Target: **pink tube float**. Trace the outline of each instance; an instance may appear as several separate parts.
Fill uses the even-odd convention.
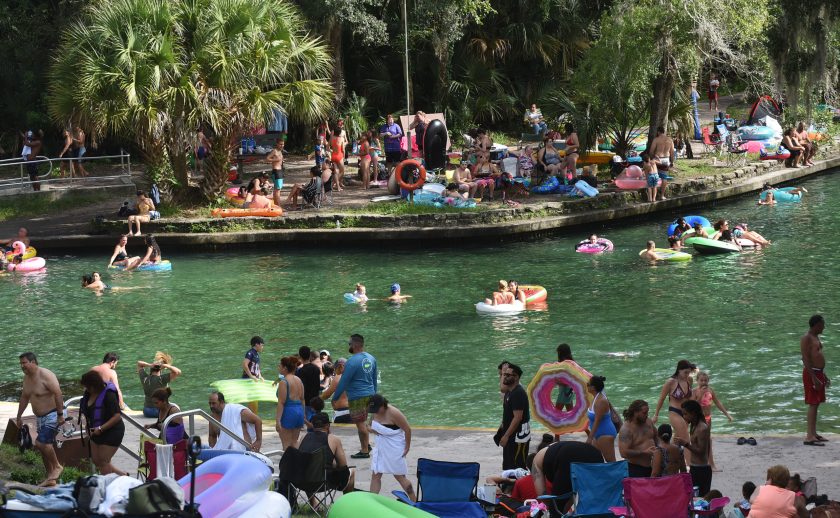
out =
[[[575,251],[579,253],[594,254],[600,254],[600,253],[613,251],[614,247],[613,243],[609,240],[604,238],[598,238],[595,243],[592,243],[587,239],[580,242],[575,246]]]
[[[615,180],[616,186],[621,189],[635,190],[647,188],[647,183],[646,176],[640,167],[633,165],[626,168]],[[661,179],[657,181],[657,186],[661,186]]]
[[[11,259],[7,265],[7,270],[10,272],[31,272],[40,270],[45,268],[45,259],[41,257],[30,257],[17,264],[13,263]],[[25,255],[27,248],[22,241],[15,241],[12,246],[14,255],[26,256]]]

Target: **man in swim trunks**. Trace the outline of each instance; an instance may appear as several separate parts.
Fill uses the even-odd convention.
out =
[[[664,195],[667,185],[667,181],[668,177],[667,173],[675,160],[675,152],[673,140],[666,134],[663,126],[657,127],[657,135],[653,140],[650,147],[650,155],[656,160],[658,175],[662,182],[658,192],[659,196],[658,199],[662,200],[666,199]]]
[[[271,178],[273,182],[273,200],[275,205],[280,206],[280,192],[284,184],[285,169],[283,153],[285,141],[281,138],[276,141],[274,149],[267,155],[266,160],[272,166]]]
[[[337,385],[332,398],[333,404],[339,401],[346,392],[351,421],[356,425],[360,443],[360,451],[350,457],[352,458],[370,458],[369,435],[367,428],[368,408],[371,396],[377,392],[377,366],[375,357],[365,351],[364,338],[358,334],[353,334],[348,341],[349,351],[352,355],[346,364],[344,373]]]
[[[619,451],[622,457],[627,460],[629,477],[645,478],[652,476],[651,459],[658,443],[657,433],[654,425],[649,416],[649,404],[643,400],[634,400],[623,413],[625,421],[619,432]]]
[[[34,353],[26,352],[19,356],[20,365],[24,375],[23,386],[16,419],[17,428],[22,427],[21,417],[27,405],[31,404],[33,412],[37,418],[37,435],[34,447],[41,453],[45,469],[46,477],[39,485],[43,487],[56,485],[63,468],[59,463],[53,445],[59,428],[63,423],[63,398],[57,378],[53,372],[40,366]]]
[[[115,352],[108,352],[105,355],[101,364],[94,367],[91,370],[98,372],[104,383],[112,382],[117,390],[120,408],[123,409],[125,408],[123,397],[118,380],[118,376],[116,372],[116,368],[119,361],[119,355]]]
[[[809,321],[809,331],[801,337],[800,346],[803,365],[803,372],[802,376],[805,395],[805,401],[808,406],[807,419],[807,430],[804,444],[812,446],[824,446],[825,439],[817,433],[816,428],[818,408],[820,404],[826,401],[825,388],[831,384],[824,371],[826,363],[822,345],[819,336],[824,330],[825,326],[824,318],[820,315],[813,315]]]
[[[522,374],[521,368],[513,364],[508,364],[502,369],[503,411],[502,421],[493,441],[503,448],[503,470],[521,468],[526,468],[530,442],[530,418],[528,394],[519,382]]]

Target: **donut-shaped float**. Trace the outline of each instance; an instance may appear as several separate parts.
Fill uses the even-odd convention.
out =
[[[547,298],[547,290],[543,286],[537,285],[520,285],[519,289],[523,290],[525,294],[525,301],[526,305],[529,304],[545,302]]]
[[[683,218],[688,225],[693,229],[696,223],[700,223],[703,228],[712,226],[708,219],[701,216],[691,215],[683,217]],[[669,237],[674,235],[677,225],[678,220],[674,220],[668,227],[668,235]]]
[[[525,305],[521,302],[517,300],[510,304],[501,304],[493,305],[483,302],[475,303],[476,311],[481,314],[492,314],[509,315],[519,313],[525,310]]]
[[[647,177],[641,168],[632,164],[626,168],[615,180],[615,184],[619,189],[634,190],[647,188]],[[657,181],[657,186],[661,185],[661,179]]]
[[[22,259],[26,260],[35,257],[37,253],[35,248],[30,246],[26,247],[23,242],[19,241],[15,241],[12,245],[12,250],[5,253],[7,261],[11,261],[15,255],[22,255]]]
[[[151,262],[140,265],[134,270],[141,271],[172,271],[172,266],[170,260],[163,260],[153,263]],[[112,265],[108,268],[115,270],[122,271],[126,269],[126,265]]]
[[[9,262],[6,269],[10,272],[31,272],[40,270],[45,268],[45,259],[41,257],[32,257],[32,258],[23,260],[20,264],[16,264]]]
[[[224,195],[229,202],[237,207],[241,207],[245,202],[245,198],[239,195],[240,187],[232,187],[227,189]]]
[[[579,253],[594,254],[599,254],[605,252],[613,251],[614,247],[613,243],[609,240],[604,238],[598,238],[595,243],[591,243],[588,239],[580,242],[575,246],[575,251]]]
[[[422,164],[418,161],[413,159],[409,159],[401,162],[396,168],[394,175],[397,183],[400,188],[409,191],[413,191],[421,188],[425,182],[426,176],[426,170]],[[410,174],[407,170],[404,178],[403,171],[406,166],[412,166],[416,168],[416,172]]]
[[[586,387],[592,375],[573,361],[567,360],[562,362],[546,363],[541,366],[528,386],[531,415],[555,434],[561,434],[577,432],[586,429],[588,422],[587,410],[594,397],[587,391]],[[575,398],[574,406],[569,410],[556,407],[552,394],[558,384],[566,385],[571,388]]]

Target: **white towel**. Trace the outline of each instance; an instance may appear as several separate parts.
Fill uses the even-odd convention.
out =
[[[173,445],[165,444],[157,444],[155,448],[156,458],[156,478],[160,479],[164,477],[174,478],[174,468]]]
[[[407,464],[403,454],[406,444],[404,431],[401,429],[394,430],[385,426],[374,420],[371,424],[371,429],[377,434],[376,445],[372,452],[371,471],[375,473],[402,475],[407,475]]]
[[[242,405],[231,403],[227,403],[223,410],[221,418],[221,424],[233,432],[239,437],[244,439],[249,442],[253,442],[256,437],[255,427],[251,424],[247,424],[247,432],[249,437],[244,437],[242,424],[241,413],[246,407]],[[247,451],[246,447],[232,438],[226,433],[221,431],[213,449],[220,450],[230,450]]]
[[[108,485],[105,492],[105,497],[101,504],[98,506],[97,513],[110,517],[117,515],[125,514],[125,510],[128,503],[129,495],[129,490],[142,484],[142,482],[135,478],[126,476],[120,476]]]

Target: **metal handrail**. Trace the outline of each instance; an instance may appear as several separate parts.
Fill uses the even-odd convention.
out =
[[[179,417],[188,417],[189,426],[189,430],[188,434],[191,436],[195,435],[195,416],[202,417],[211,424],[217,426],[220,430],[228,435],[234,440],[244,446],[249,451],[252,445],[246,441],[221,423],[210,414],[201,409],[192,409],[171,414],[165,419],[161,426],[161,430],[166,430],[172,420]],[[281,455],[283,450],[273,450],[268,452],[260,452],[266,456]]]
[[[26,161],[19,157],[10,159],[0,160],[0,168],[14,166],[19,167],[21,177],[0,179],[0,187],[13,185],[22,187],[36,183],[50,183],[65,182],[87,178],[106,179],[118,178],[131,176],[131,163],[130,154],[123,152],[116,155],[110,155],[87,157],[80,159],[87,162],[92,162],[97,160],[120,159],[121,174],[89,177],[82,177],[74,176],[74,169],[70,167],[69,176],[65,178],[50,178],[54,168],[53,163],[80,161],[78,158],[50,158],[39,155],[36,160]],[[46,173],[39,175],[37,180],[30,180],[28,174],[24,174],[24,166],[28,164],[37,164],[45,162],[49,164],[49,169]]]

